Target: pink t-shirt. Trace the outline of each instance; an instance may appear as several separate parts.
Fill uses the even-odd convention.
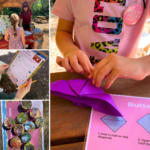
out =
[[[137,50],[137,47],[146,21],[149,15],[150,5],[150,0],[145,0],[146,4],[146,9],[144,9],[144,4],[143,0],[56,0],[52,13],[63,19],[74,22],[74,34],[75,44],[87,54],[90,59],[92,63],[97,62],[101,59],[105,57],[110,53],[116,53],[123,56],[130,57],[134,57]],[[143,15],[141,19],[137,24],[130,26],[125,24],[123,20],[123,12],[127,9],[129,5],[134,3],[139,3],[143,8]],[[111,2],[104,2],[109,1]]]

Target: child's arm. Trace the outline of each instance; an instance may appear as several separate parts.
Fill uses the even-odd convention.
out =
[[[20,27],[22,27],[23,19],[20,19]]]
[[[23,47],[25,48],[25,39],[24,30],[23,27],[20,31],[22,40]]]
[[[146,76],[150,75],[150,66],[149,68],[150,60],[150,55],[140,58],[129,58],[125,57],[115,54],[109,54],[109,55],[98,63],[90,76],[91,79],[93,76],[93,84],[95,84],[97,88],[98,87],[100,86],[103,79],[107,78],[107,82],[105,88],[107,88],[108,89],[117,78],[130,78],[136,80],[141,80],[145,78]]]
[[[8,36],[9,38],[8,31],[8,27],[5,34],[5,39],[8,43],[9,39]]]
[[[73,72],[74,70],[79,73],[84,73],[84,72],[88,75],[90,74],[93,69],[93,68],[92,64],[91,64],[89,59],[86,54],[75,45],[73,39],[73,30],[74,22],[69,21],[59,18],[59,20],[56,35],[56,43],[58,47],[58,48],[62,54],[63,54],[64,58],[58,57],[57,58],[56,62],[61,66],[65,68],[68,71]]]
[[[38,41],[36,41],[35,40],[33,49],[37,49],[37,48],[39,45]]]

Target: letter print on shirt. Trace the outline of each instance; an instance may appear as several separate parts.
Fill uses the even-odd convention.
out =
[[[118,46],[120,42],[120,39],[116,39],[113,41],[101,42],[91,43],[91,47],[96,50],[108,53],[117,53],[118,52]],[[117,47],[117,48],[112,49],[104,48],[108,46],[112,46]]]
[[[109,34],[113,34],[117,35],[121,33],[122,29],[123,20],[121,18],[115,17],[103,16],[99,15],[95,15],[93,19],[93,23],[92,27],[95,32]],[[102,27],[98,27],[98,21],[108,22],[117,23],[117,28],[115,29]]]
[[[126,2],[126,0],[95,0],[94,12],[99,12],[103,13],[103,11],[104,7],[101,7],[100,4],[101,1],[109,3],[120,3],[121,6],[125,6]]]
[[[93,18],[92,28],[94,32],[96,32],[100,34],[106,34],[119,35],[122,31],[123,23],[123,19],[118,17],[105,16],[101,15],[95,15]],[[91,48],[93,48],[93,49],[107,53],[116,53],[118,52],[119,42],[120,44],[120,39],[114,39],[114,41],[110,41],[96,42],[92,42],[91,44]],[[100,6],[100,2],[113,3],[120,3],[121,6],[125,6],[126,4],[126,0],[95,0],[94,12],[103,13],[105,8]],[[117,25],[115,29],[112,28],[98,27],[98,23],[99,21],[104,22],[116,23]],[[113,46],[117,48],[110,48],[112,49],[106,48],[106,46]]]

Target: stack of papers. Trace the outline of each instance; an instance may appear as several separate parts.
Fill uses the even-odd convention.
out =
[[[32,32],[28,31],[23,31],[25,32],[25,36],[28,36],[32,34]]]

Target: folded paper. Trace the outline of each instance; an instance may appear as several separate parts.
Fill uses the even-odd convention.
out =
[[[93,85],[91,80],[87,79],[74,79],[72,80],[67,80],[69,81],[62,80],[56,81],[51,83],[51,94],[53,94],[61,97],[72,101],[75,105],[82,107],[92,107],[99,111],[103,113],[112,115],[117,116],[122,116],[122,115],[114,101],[110,95],[104,92],[102,88],[98,88]]]

